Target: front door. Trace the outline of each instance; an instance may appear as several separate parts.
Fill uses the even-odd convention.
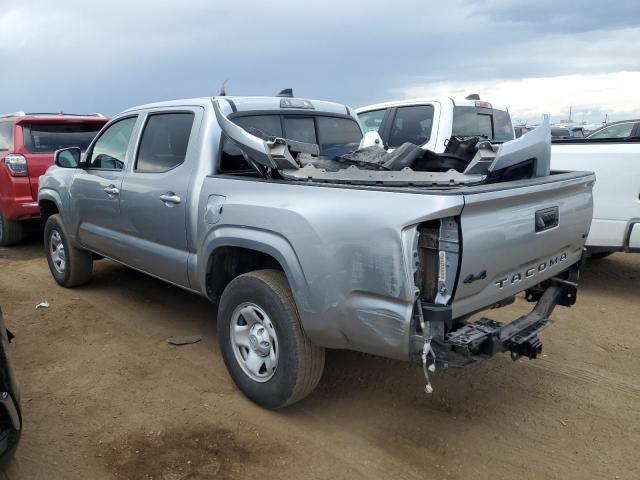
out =
[[[138,116],[132,116],[114,122],[103,132],[86,154],[84,167],[76,174],[70,187],[71,207],[75,221],[74,228],[79,242],[87,248],[117,259],[120,258],[118,235],[120,219],[120,190],[130,149],[132,135]]]
[[[150,112],[146,117],[132,168],[125,175],[120,193],[122,225],[125,236],[123,240],[127,248],[127,256],[123,261],[131,266],[179,285],[188,287],[187,264],[188,259],[187,222],[188,197],[190,181],[197,169],[197,158],[194,138],[197,134],[203,111],[198,107]]]

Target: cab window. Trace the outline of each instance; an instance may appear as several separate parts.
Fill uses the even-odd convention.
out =
[[[96,169],[121,170],[125,167],[126,154],[133,129],[136,123],[137,117],[129,117],[113,123],[103,132],[94,145],[89,156],[89,168]]]
[[[420,146],[429,141],[431,135],[434,112],[433,106],[429,105],[399,107],[394,119],[389,139],[389,147],[395,148],[407,142]]]
[[[364,133],[371,131],[379,132],[381,126],[387,109],[382,109],[380,110],[376,110],[365,112],[359,113],[358,116],[363,129]]]
[[[194,120],[194,113],[186,112],[166,113],[150,115],[143,131],[137,155],[135,167],[135,172],[154,173],[159,173],[171,170],[182,164],[185,160],[191,131]]]

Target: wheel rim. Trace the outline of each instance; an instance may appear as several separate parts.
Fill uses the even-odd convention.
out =
[[[53,230],[50,235],[49,248],[49,252],[52,263],[56,271],[60,274],[64,274],[66,267],[66,256],[63,242],[59,233],[57,230]]]
[[[254,381],[265,382],[272,378],[277,368],[279,353],[279,347],[276,332],[268,315],[256,304],[246,302],[239,305],[233,312],[230,324],[230,339],[235,358],[245,374]]]

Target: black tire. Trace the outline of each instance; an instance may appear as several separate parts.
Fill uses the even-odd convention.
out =
[[[325,359],[325,350],[311,343],[302,328],[293,296],[285,276],[280,270],[260,270],[238,276],[229,283],[222,294],[218,310],[217,327],[219,342],[225,364],[233,380],[240,390],[251,400],[261,406],[274,409],[284,407],[299,401],[311,393],[317,385],[322,375]],[[256,305],[266,313],[276,334],[278,349],[277,366],[273,374],[268,380],[261,382],[252,379],[244,370],[236,356],[230,330],[234,313],[240,306],[248,303]]]
[[[84,284],[90,280],[92,274],[93,260],[91,253],[81,249],[77,248],[70,243],[59,214],[55,214],[48,218],[44,230],[44,240],[45,252],[51,273],[57,283],[64,287],[71,288]],[[55,242],[55,235],[56,233],[63,247],[64,261],[64,268],[60,268],[56,266],[52,246]]]
[[[23,238],[23,223],[6,219],[0,211],[0,246],[9,246],[17,244],[21,242]]]

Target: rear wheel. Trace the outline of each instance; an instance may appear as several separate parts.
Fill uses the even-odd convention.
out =
[[[17,244],[21,242],[23,237],[23,223],[6,219],[4,215],[0,211],[0,246],[8,246]]]
[[[302,399],[312,392],[320,380],[324,366],[325,349],[312,344],[302,329],[299,316],[286,278],[282,272],[275,270],[260,270],[238,276],[225,288],[220,301],[217,323],[219,343],[227,369],[239,389],[250,399],[260,405],[270,408],[281,408],[292,404]]]
[[[45,251],[50,270],[56,282],[65,287],[73,287],[81,285],[90,280],[92,274],[93,260],[91,253],[77,248],[70,244],[61,220],[59,213],[48,217],[45,227],[44,234]]]

